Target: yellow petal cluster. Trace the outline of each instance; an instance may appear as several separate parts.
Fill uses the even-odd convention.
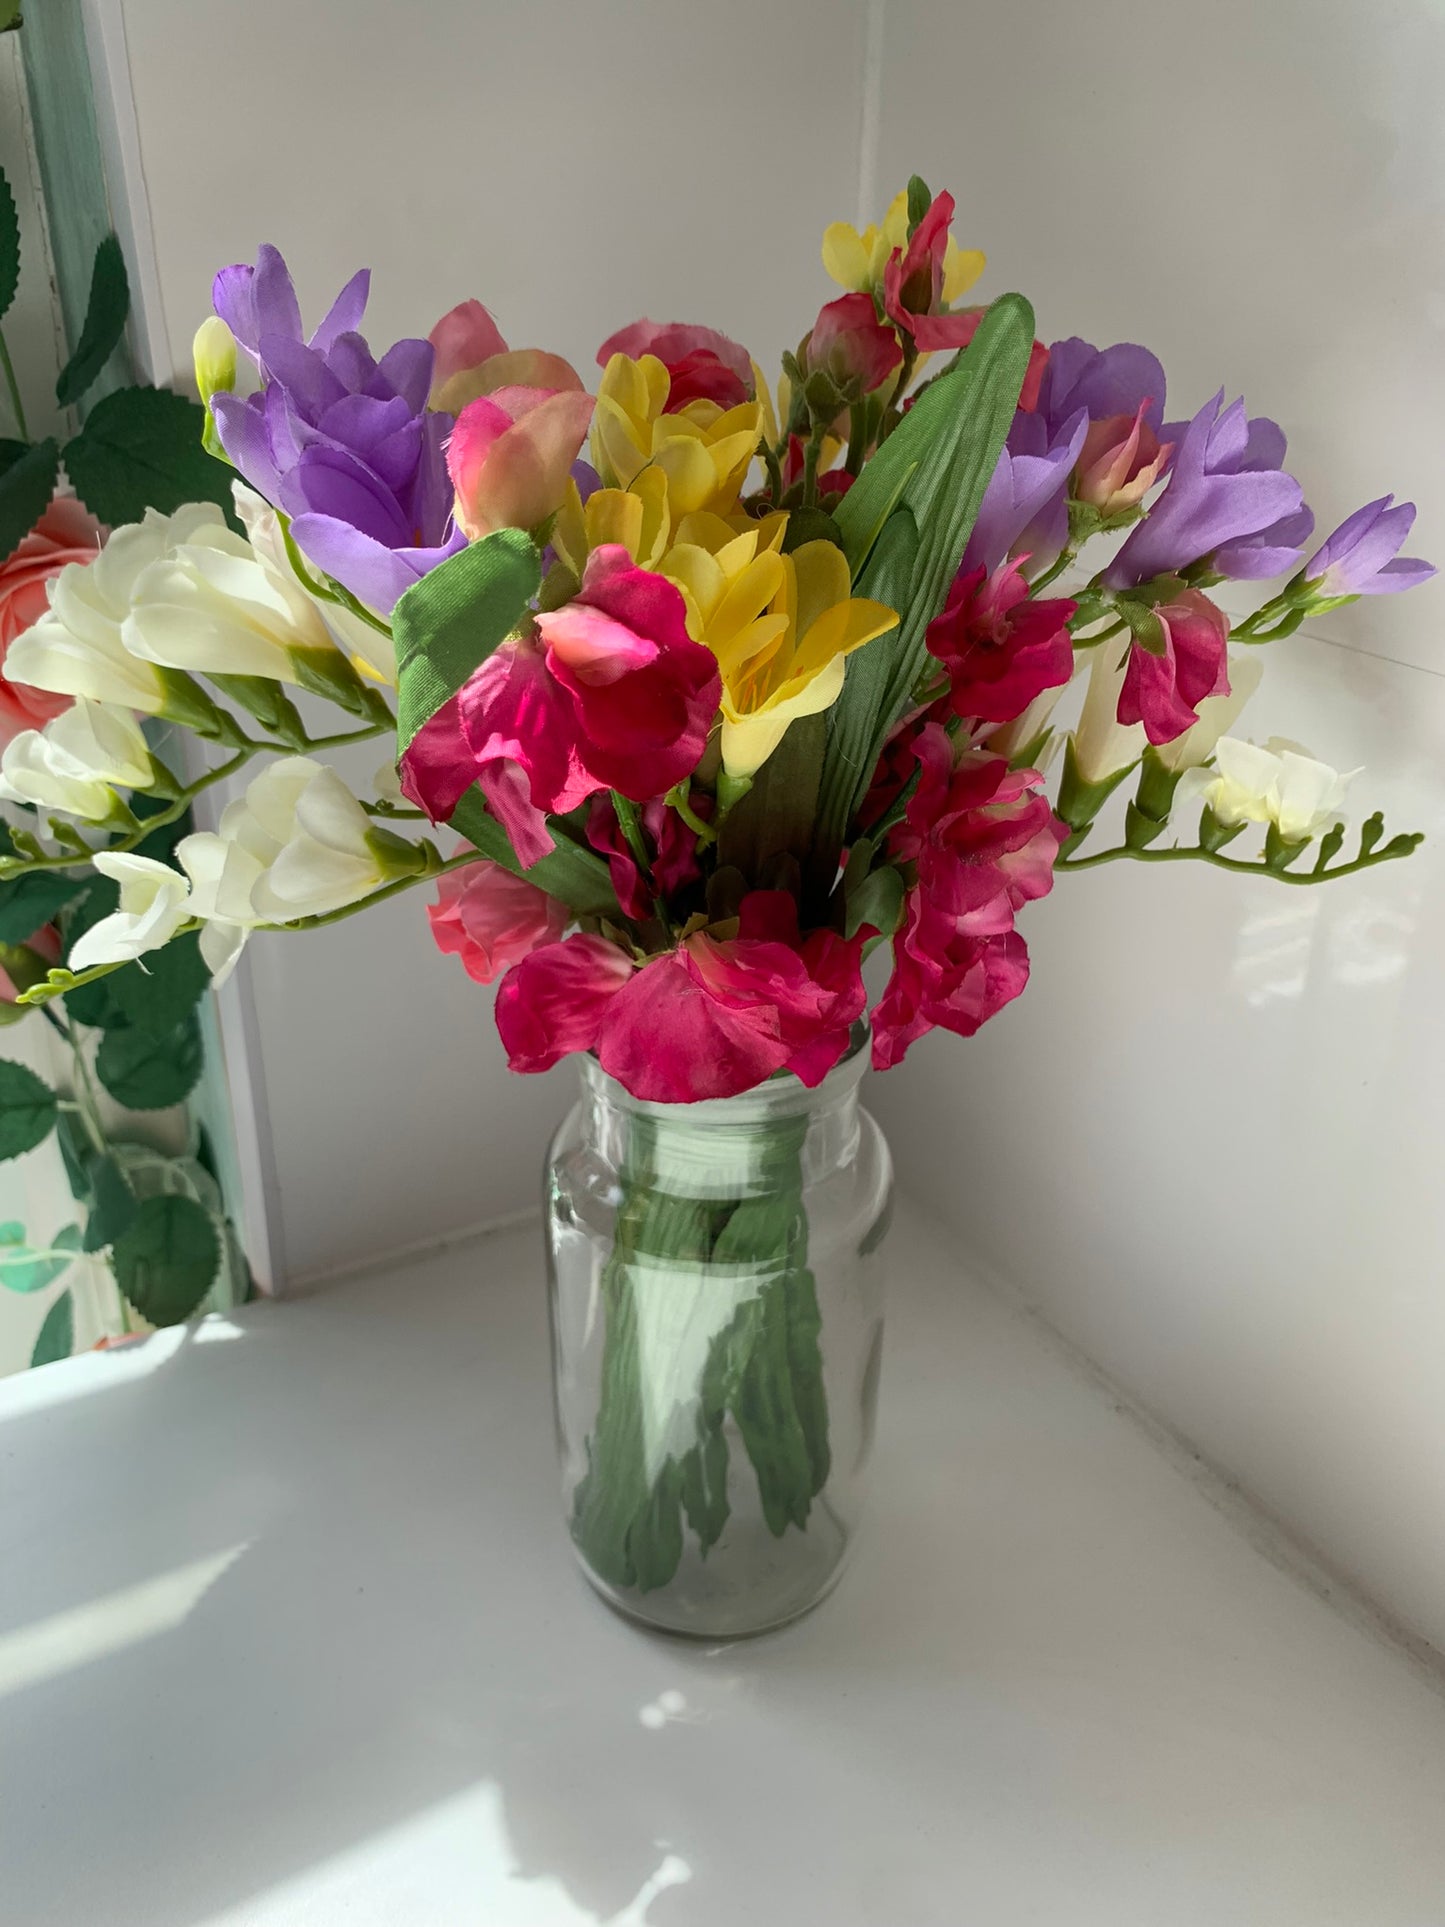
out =
[[[682,517],[675,542],[657,566],[683,593],[690,635],[710,648],[718,660],[722,680],[720,748],[724,767],[732,778],[750,778],[769,759],[793,720],[829,709],[842,690],[846,655],[896,626],[896,613],[878,602],[851,597],[848,563],[838,547],[827,541],[808,542],[785,556],[780,549],[788,517],[779,513],[741,530],[718,515],[702,512]]]
[[[644,471],[656,467],[666,476],[671,514],[676,518],[698,511],[726,513],[734,507],[758,445],[764,410],[757,400],[725,410],[713,401],[699,399],[673,414],[664,413],[671,381],[663,362],[648,354],[635,361],[620,353],[612,356],[602,377],[592,428],[592,459],[604,483],[628,491]]]
[[[833,223],[825,230],[822,246],[823,266],[832,279],[847,291],[875,291],[882,287],[884,267],[894,250],[906,248],[908,241],[907,190],[901,190],[891,203],[881,225],[868,224],[861,233],[848,222]],[[982,251],[960,249],[950,235],[944,256],[942,298],[950,306],[978,280],[987,262]]]
[[[584,504],[573,480],[552,529],[551,544],[579,582],[591,550],[607,544],[621,544],[640,568],[655,569],[670,543],[672,526],[666,473],[659,467],[648,467],[639,472],[628,489],[608,487],[597,489]]]

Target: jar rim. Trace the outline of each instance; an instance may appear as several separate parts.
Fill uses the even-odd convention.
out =
[[[637,1098],[603,1068],[593,1052],[579,1056],[583,1085],[629,1112],[665,1118],[684,1116],[704,1123],[711,1118],[741,1121],[810,1113],[853,1096],[868,1065],[871,1028],[865,1016],[854,1023],[845,1053],[817,1085],[808,1087],[792,1072],[784,1068],[746,1091],[725,1097],[676,1101]]]

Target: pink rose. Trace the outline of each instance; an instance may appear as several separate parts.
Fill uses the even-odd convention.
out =
[[[1118,705],[1118,721],[1126,725],[1143,722],[1149,743],[1158,745],[1173,741],[1198,722],[1198,704],[1208,697],[1228,693],[1227,650],[1229,623],[1221,610],[1200,590],[1185,589],[1169,604],[1162,604],[1153,611],[1162,632],[1162,650],[1155,654],[1134,637]]]
[[[684,1102],[740,1094],[786,1067],[812,1087],[839,1061],[866,1000],[859,966],[864,933],[848,940],[822,930],[799,942],[795,901],[785,893],[757,892],[743,900],[734,939],[699,931],[674,950],[635,968],[620,949],[600,938],[577,936],[535,951],[505,977],[495,1006],[498,1028],[514,1071],[544,1071],[573,1049],[594,1050],[603,1068],[634,1095],[647,1101]]]
[[[1067,684],[1073,669],[1073,649],[1068,624],[1078,605],[1069,599],[1033,600],[1021,570],[1027,557],[1007,560],[989,576],[983,565],[956,577],[944,609],[927,628],[927,650],[948,670],[951,686],[947,705],[962,719],[1000,723],[1015,720],[1041,692]]]
[[[93,563],[107,531],[73,498],[56,496],[30,533],[0,566],[0,747],[24,730],[39,728],[69,707],[70,699],[6,681],[2,668],[11,643],[45,613],[49,605],[47,584],[65,565]]]
[[[752,399],[754,383],[750,358],[746,349],[720,332],[704,326],[678,323],[658,324],[644,318],[614,333],[599,348],[596,361],[603,369],[614,354],[622,353],[634,361],[649,353],[666,366],[671,384],[664,413],[677,412],[695,400],[706,399],[726,410]]]
[[[459,955],[467,973],[475,982],[488,983],[540,945],[559,940],[570,917],[565,905],[498,863],[482,859],[439,877],[436,902],[427,911],[435,943],[444,953]]]

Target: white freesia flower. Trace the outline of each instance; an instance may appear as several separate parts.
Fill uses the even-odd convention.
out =
[[[306,757],[289,757],[271,763],[223,813],[217,831],[192,834],[178,844],[177,855],[193,886],[192,912],[205,920],[201,949],[215,976],[224,979],[250,930],[262,924],[284,923],[341,909],[364,898],[414,865],[410,856],[388,853],[386,836],[374,831],[368,817],[334,769]]]
[[[1129,655],[1128,639],[1113,638],[1094,647],[1086,694],[1073,741],[1075,765],[1082,782],[1089,786],[1099,783],[1138,761],[1147,743],[1143,724],[1121,725],[1116,715]]]
[[[232,484],[235,507],[253,548],[278,578],[289,583],[312,604],[328,631],[332,641],[375,679],[390,686],[396,683],[395,647],[389,632],[377,628],[339,603],[314,598],[304,579],[296,574],[276,510],[257,493],[238,480]]]
[[[71,951],[68,967],[78,973],[97,965],[129,961],[164,945],[191,916],[188,880],[166,864],[126,852],[98,851],[93,858],[94,868],[120,884],[119,909],[84,932]]]
[[[1229,732],[1247,702],[1257,690],[1263,674],[1263,662],[1257,652],[1230,657],[1228,665],[1229,694],[1204,698],[1197,707],[1198,722],[1173,741],[1156,747],[1155,753],[1166,769],[1176,773],[1201,766],[1209,761],[1220,738]]]
[[[249,675],[293,684],[299,680],[291,651],[333,652],[335,645],[314,601],[302,588],[288,566],[283,569],[218,520],[200,526],[147,565],[134,580],[131,607],[121,630],[126,649],[142,660],[192,673]]]
[[[1250,822],[1274,824],[1285,843],[1307,842],[1342,820],[1346,794],[1359,769],[1341,774],[1285,739],[1271,738],[1265,747],[1223,735],[1215,747],[1215,768],[1186,770],[1177,793],[1180,803],[1201,800],[1224,826],[1233,828]]]
[[[121,635],[140,574],[168,549],[208,525],[225,526],[215,503],[189,504],[168,517],[149,509],[143,521],[116,529],[92,564],[69,564],[48,584],[50,610],[10,645],[5,664],[6,677],[60,695],[85,698],[151,714],[160,714],[165,706],[164,680],[152,665],[133,656]]]
[[[147,786],[153,778],[152,759],[140,729],[130,713],[80,698],[42,731],[24,731],[9,742],[0,761],[0,796],[96,822],[105,821],[115,807],[115,787],[133,789]]]

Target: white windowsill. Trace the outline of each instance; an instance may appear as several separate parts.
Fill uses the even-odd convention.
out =
[[[818,1614],[769,1639],[711,1650],[636,1633],[600,1606],[573,1570],[555,1499],[538,1234],[531,1227],[181,1333],[8,1381],[0,1390],[0,1804],[6,1917],[27,1923],[255,1927],[743,1927],[1430,1927],[1445,1891],[1445,1701],[1419,1670],[1266,1559],[1054,1344],[971,1282],[941,1241],[914,1220],[899,1227],[872,1513],[852,1571]]]

